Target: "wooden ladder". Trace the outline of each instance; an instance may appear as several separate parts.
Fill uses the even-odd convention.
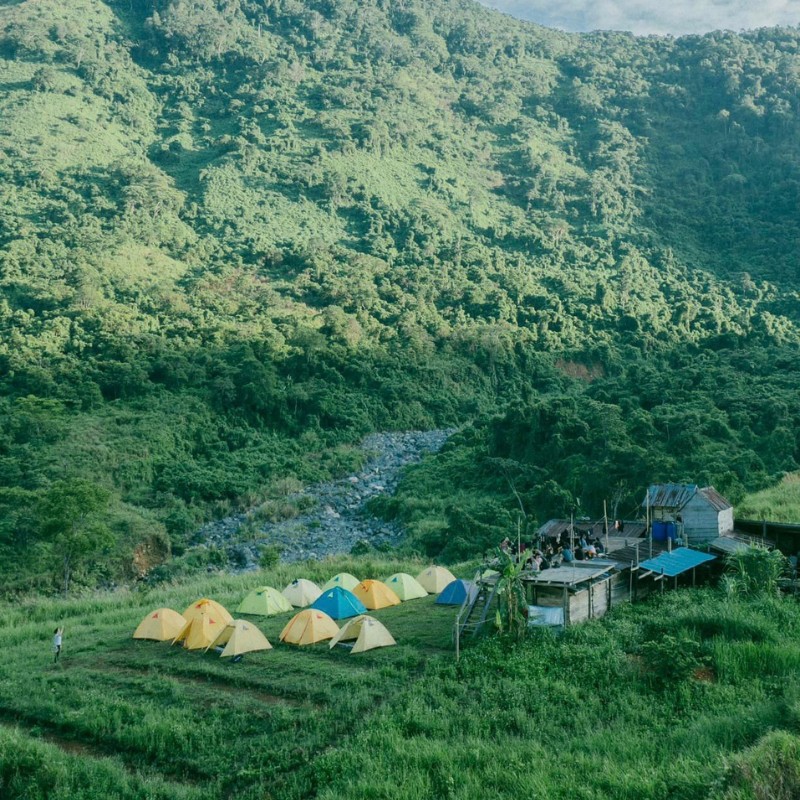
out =
[[[496,595],[499,583],[499,575],[490,582],[481,578],[482,569],[476,571],[473,583],[479,589],[471,597],[469,593],[463,603],[456,618],[454,630],[454,639],[457,659],[460,654],[460,644],[462,636],[466,631],[471,631],[473,638],[477,636],[485,623],[489,612]]]

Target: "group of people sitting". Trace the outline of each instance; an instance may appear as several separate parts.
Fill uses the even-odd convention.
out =
[[[589,560],[604,554],[604,548],[600,537],[593,537],[588,533],[581,532],[570,542],[569,532],[562,532],[560,536],[550,539],[543,545],[543,549],[536,546],[533,542],[520,544],[518,551],[513,546],[509,538],[504,539],[500,546],[501,550],[523,564],[525,569],[534,572],[556,567],[576,561]]]

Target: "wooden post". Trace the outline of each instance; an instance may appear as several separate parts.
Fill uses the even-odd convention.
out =
[[[696,585],[696,568],[692,568],[692,586],[695,587]]]
[[[570,520],[570,549],[573,553],[574,558],[574,512],[571,511]]]
[[[633,603],[633,578],[634,572],[632,564],[630,570],[630,575],[629,598],[629,602]]]
[[[639,543],[638,540],[635,546],[636,566],[638,569],[640,562]]]
[[[593,618],[593,586],[592,579],[590,579],[589,582],[588,612],[589,621]]]
[[[662,567],[661,574],[661,582],[660,580],[661,588],[661,592],[663,595],[664,589],[665,578],[664,574],[664,570]]]
[[[604,522],[605,544],[605,555],[607,556],[609,551],[608,534],[608,528],[607,505],[606,500],[604,500]]]
[[[568,593],[566,584],[564,585],[563,608],[563,626],[565,630],[568,623]]]
[[[522,517],[518,516],[518,538],[517,559],[517,563],[522,563],[521,538],[521,518]]]

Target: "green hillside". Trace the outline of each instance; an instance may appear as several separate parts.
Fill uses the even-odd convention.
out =
[[[348,448],[368,431],[469,425],[458,474],[455,487],[420,486],[419,505],[381,511],[413,517],[427,551],[459,557],[511,520],[518,505],[507,484],[485,480],[487,458],[499,458],[524,477],[528,523],[579,500],[589,513],[614,491],[630,506],[644,481],[702,477],[737,498],[798,467],[798,246],[800,31],[789,29],[668,39],[611,34],[567,35],[510,19],[470,2],[354,0],[73,0],[4,0],[0,8],[0,571],[6,591],[54,588],[67,570],[80,583],[124,581],[183,546],[200,521],[256,501],[282,478],[316,481],[344,470],[359,456]],[[467,515],[447,511],[448,498],[475,485]]]
[[[800,789],[798,759],[800,712],[800,615],[794,599],[743,600],[704,590],[681,589],[633,606],[624,603],[603,619],[570,628],[561,637],[542,631],[517,644],[497,637],[471,644],[456,664],[451,642],[454,607],[436,606],[433,596],[375,612],[397,638],[397,646],[355,654],[323,644],[300,648],[279,643],[278,636],[290,614],[251,620],[267,634],[275,649],[247,655],[240,664],[163,643],[131,640],[134,627],[151,609],[167,605],[181,610],[200,596],[210,596],[233,608],[251,588],[263,583],[280,587],[297,575],[321,581],[343,568],[358,575],[383,577],[401,568],[417,573],[422,563],[348,559],[241,577],[208,577],[149,591],[3,606],[0,621],[0,796],[12,800],[176,800],[354,798],[394,798],[398,800],[545,797],[549,800],[665,799],[704,800],[792,800]],[[54,665],[49,641],[57,624],[65,625],[63,654]],[[471,574],[462,564],[456,574]]]

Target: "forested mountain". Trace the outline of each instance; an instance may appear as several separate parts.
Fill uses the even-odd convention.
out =
[[[189,531],[210,515],[253,502],[287,476],[310,481],[346,468],[356,456],[347,446],[369,430],[473,424],[437,462],[419,500],[383,511],[403,515],[429,552],[457,554],[494,534],[518,505],[512,482],[530,520],[577,503],[591,511],[612,491],[629,504],[645,480],[687,477],[712,481],[734,497],[798,466],[798,269],[800,177],[800,29],[776,29],[675,39],[614,34],[569,35],[523,23],[461,0],[69,0],[0,0],[0,573],[12,589],[50,585],[54,573],[91,581],[129,575],[182,546]]]

